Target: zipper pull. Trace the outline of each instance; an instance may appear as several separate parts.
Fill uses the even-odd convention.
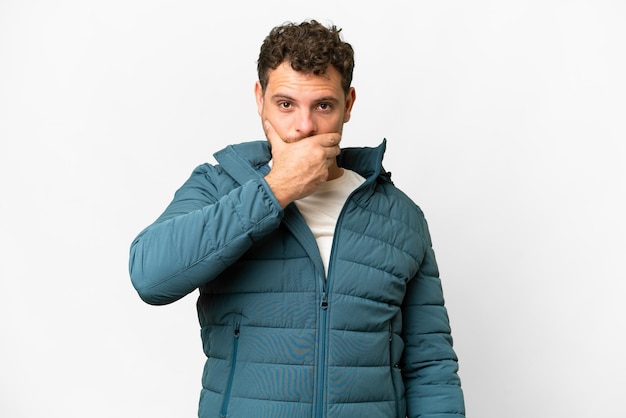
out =
[[[234,333],[234,337],[237,338],[239,338],[240,330],[240,325],[238,321],[235,325]]]
[[[328,306],[327,294],[326,293],[322,293],[321,303],[320,305],[322,309],[326,310]]]

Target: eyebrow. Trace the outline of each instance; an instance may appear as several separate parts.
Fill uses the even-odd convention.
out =
[[[295,99],[289,96],[281,94],[277,95],[273,95],[271,98],[272,101],[286,100],[291,101],[295,101]]]
[[[296,102],[298,101],[294,98],[288,95],[287,95],[282,94],[272,95],[271,100],[274,101],[286,100],[289,101]],[[339,99],[333,96],[324,96],[322,97],[317,99],[313,102],[319,103],[323,102],[327,102],[340,103]]]

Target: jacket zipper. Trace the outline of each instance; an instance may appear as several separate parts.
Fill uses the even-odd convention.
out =
[[[328,297],[328,292],[331,275],[333,260],[335,252],[335,247],[337,239],[337,230],[344,213],[347,205],[355,193],[369,183],[369,179],[367,179],[362,184],[350,193],[346,200],[337,220],[329,262],[328,275],[325,279],[323,273],[321,276],[321,290],[322,288],[320,307],[320,346],[317,371],[318,377],[318,382],[316,402],[316,418],[323,418],[325,409],[324,405],[325,399],[326,368],[327,344],[327,335]]]
[[[318,372],[317,370],[318,377],[317,400],[316,402],[317,406],[317,412],[316,416],[320,418],[324,417],[324,407],[325,387],[326,373],[325,375],[327,348],[326,336],[327,316],[328,300],[326,291],[324,290],[321,295],[320,310],[320,345],[318,367]]]
[[[233,383],[234,375],[237,359],[238,345],[240,330],[240,326],[239,322],[236,322],[234,327],[233,348],[231,365],[227,388],[225,393],[220,415],[223,418],[227,416],[227,412],[229,404],[232,387]]]

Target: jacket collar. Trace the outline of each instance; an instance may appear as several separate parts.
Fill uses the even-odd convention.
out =
[[[216,160],[224,170],[240,184],[267,174],[268,170],[267,164],[271,158],[271,154],[268,142],[263,140],[230,145],[214,154]],[[379,146],[373,148],[369,147],[356,148],[356,147],[343,148],[337,159],[338,165],[357,172],[368,181],[381,177],[390,183],[390,173],[386,172],[382,165],[383,156],[386,149],[386,138]]]

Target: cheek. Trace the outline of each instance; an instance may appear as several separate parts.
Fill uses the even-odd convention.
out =
[[[344,121],[343,119],[344,115],[342,114],[330,119],[326,120],[322,123],[324,132],[341,132],[342,130],[343,125]]]
[[[262,116],[262,120],[268,120],[272,125],[278,136],[282,138],[286,142],[292,142],[285,139],[290,137],[290,129],[291,123],[288,117],[280,113],[265,112]]]

